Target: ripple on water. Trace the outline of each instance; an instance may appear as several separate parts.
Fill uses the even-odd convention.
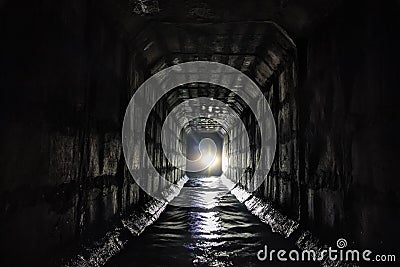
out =
[[[178,197],[173,202],[178,203],[184,199],[192,201],[192,207],[179,207],[169,205],[156,222],[145,230],[142,235],[131,242],[123,252],[109,262],[108,266],[224,266],[286,266],[288,264],[259,262],[255,254],[267,244],[276,249],[292,247],[289,241],[284,239],[281,235],[271,232],[270,228],[247,210],[246,206],[238,201],[235,196],[227,192],[227,188],[220,177],[209,177],[207,178],[191,178],[184,186],[189,188],[190,196]]]

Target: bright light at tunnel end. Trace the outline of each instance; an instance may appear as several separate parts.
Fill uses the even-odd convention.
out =
[[[126,110],[122,130],[122,140],[124,157],[128,168],[135,182],[148,194],[156,199],[164,201],[164,192],[171,187],[172,183],[156,170],[152,163],[151,157],[147,154],[145,133],[147,120],[152,109],[159,100],[172,89],[185,84],[196,83],[208,83],[223,87],[233,92],[243,100],[253,113],[260,129],[261,145],[258,164],[256,164],[253,177],[249,178],[246,186],[249,192],[257,189],[265,179],[271,167],[275,153],[276,141],[276,130],[274,118],[270,108],[261,90],[248,76],[236,69],[227,65],[215,62],[201,61],[195,61],[175,65],[160,71],[144,82],[134,93]],[[191,171],[194,167],[196,171],[221,166],[225,177],[232,181],[236,184],[248,168],[246,161],[236,163],[235,170],[235,175],[231,175],[229,164],[230,157],[235,157],[235,153],[219,155],[214,151],[203,151],[198,161],[191,164],[179,149],[180,131],[185,125],[176,125],[181,128],[175,132],[167,130],[173,122],[169,121],[174,113],[184,116],[183,120],[185,124],[197,117],[209,117],[209,110],[200,108],[204,106],[225,108],[226,114],[216,113],[216,121],[227,128],[227,137],[236,136],[230,141],[229,145],[242,153],[250,153],[250,147],[248,134],[244,125],[237,113],[224,103],[215,99],[202,97],[185,101],[174,108],[168,116],[161,130],[161,138],[162,148],[167,159],[178,168],[184,171]],[[180,201],[179,206],[191,207],[191,202]],[[191,113],[183,113],[179,110],[185,107],[190,107]],[[183,187],[181,193],[187,189]]]
[[[217,152],[217,147],[213,139],[208,138],[204,138],[199,141],[198,149],[200,153],[200,157],[194,160],[187,159],[181,152],[180,155],[181,157],[186,159],[186,165],[184,170],[191,172],[197,172],[206,170],[210,168],[215,163],[217,156],[218,150]],[[169,147],[163,141],[163,147],[164,153],[169,160],[173,161],[173,155],[176,155],[176,149]],[[166,140],[165,137],[162,137],[162,141]]]
[[[209,169],[213,169],[218,167],[220,163],[220,160],[218,156],[212,154],[208,154],[207,156],[206,154],[203,160],[203,164],[208,166]]]

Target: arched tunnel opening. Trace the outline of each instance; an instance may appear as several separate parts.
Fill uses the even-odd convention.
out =
[[[400,216],[400,183],[397,177],[400,142],[397,133],[398,117],[400,42],[399,1],[350,1],[331,0],[293,1],[208,1],[106,0],[16,1],[2,0],[0,4],[0,82],[1,88],[0,177],[0,265],[9,266],[291,266],[396,266]],[[335,258],[322,252],[327,248],[352,250],[351,260],[345,252]],[[306,253],[316,253],[315,259],[301,260]],[[353,258],[356,249],[359,259]]]

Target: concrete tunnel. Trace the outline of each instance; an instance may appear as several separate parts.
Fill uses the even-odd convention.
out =
[[[188,173],[178,168],[184,161],[167,159],[163,152],[161,130],[169,114],[182,103],[197,98],[210,98],[220,102],[221,106],[197,106],[205,115],[188,121],[184,119],[194,111],[188,105],[174,115],[168,127],[178,138],[166,142],[173,148],[180,147],[186,155],[192,153],[188,145],[206,137],[217,140],[220,163],[214,171],[207,170],[202,176],[218,176],[223,173],[234,182],[237,195],[255,216],[263,216],[267,224],[302,249],[336,243],[339,238],[346,238],[349,247],[395,255],[398,243],[400,215],[400,184],[397,173],[400,146],[397,129],[400,122],[398,111],[400,44],[399,1],[342,1],[338,0],[308,1],[207,1],[108,0],[12,1],[2,0],[0,4],[1,131],[0,228],[2,266],[43,265],[104,266],[162,215],[167,203],[154,199],[137,184],[128,167],[140,166],[143,152],[147,151],[152,166],[177,188],[183,187],[182,177],[195,177],[201,173]],[[133,148],[134,156],[129,163],[124,158],[121,131],[127,106],[137,90],[148,78],[167,68],[192,61],[206,61],[224,64],[245,74],[257,85],[270,108],[276,126],[276,144],[271,165],[260,187],[252,188],[254,173],[260,158],[261,144],[260,123],[247,103],[236,92],[219,85],[201,82],[187,83],[173,89],[156,101],[145,123],[132,122],[131,129],[144,127],[145,142]],[[249,150],[242,151],[240,136],[230,122],[237,115],[247,131]],[[264,203],[261,209],[245,203],[249,200]],[[159,186],[147,177],[143,177],[153,188]],[[150,100],[154,91],[148,90],[146,95]]]

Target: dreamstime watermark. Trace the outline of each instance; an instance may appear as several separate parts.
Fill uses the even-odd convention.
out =
[[[148,154],[146,146],[146,125],[153,108],[168,92],[180,86],[198,83],[205,83],[215,85],[230,90],[235,97],[241,99],[253,114],[259,127],[261,144],[258,160],[252,176],[248,181],[248,191],[255,191],[263,182],[267,176],[273,162],[276,146],[276,128],[273,114],[265,97],[260,89],[247,75],[236,69],[227,65],[215,62],[201,61],[196,61],[178,64],[160,71],[148,79],[135,91],[125,112],[122,130],[122,142],[125,161],[129,171],[135,181],[146,193],[155,198],[162,201],[166,199],[165,193],[173,184],[153,166],[152,156]],[[180,150],[180,133],[190,122],[197,118],[210,117],[224,128],[228,136],[234,131],[236,138],[231,140],[230,146],[236,146],[238,151],[249,154],[251,149],[248,134],[239,114],[229,104],[210,97],[196,97],[198,98],[187,99],[174,107],[163,123],[161,131],[161,144],[164,155],[173,166],[184,171],[201,171],[207,169],[215,159],[215,146],[209,143],[214,141],[210,138],[200,143],[201,160],[189,161]],[[183,187],[181,191],[181,199],[188,195],[188,199],[172,205],[187,206],[193,205],[189,198],[190,194],[190,188]],[[248,167],[247,162],[241,160],[235,168],[237,177],[241,177]],[[206,147],[214,147],[213,152],[210,156],[202,152],[202,144],[205,152]],[[180,122],[175,125],[176,120]],[[228,187],[226,193],[230,192]]]
[[[284,249],[277,250],[271,249],[270,251],[267,245],[262,249],[257,252],[257,258],[261,261],[268,261],[272,262],[276,260],[283,262],[289,261],[296,262],[301,262],[322,261],[326,259],[331,261],[350,262],[395,262],[397,257],[393,254],[384,255],[382,254],[375,254],[370,250],[366,249],[361,251],[356,249],[346,249],[347,245],[347,239],[341,238],[336,241],[336,248],[329,247],[318,250],[307,250],[299,251],[294,249],[289,251]]]

